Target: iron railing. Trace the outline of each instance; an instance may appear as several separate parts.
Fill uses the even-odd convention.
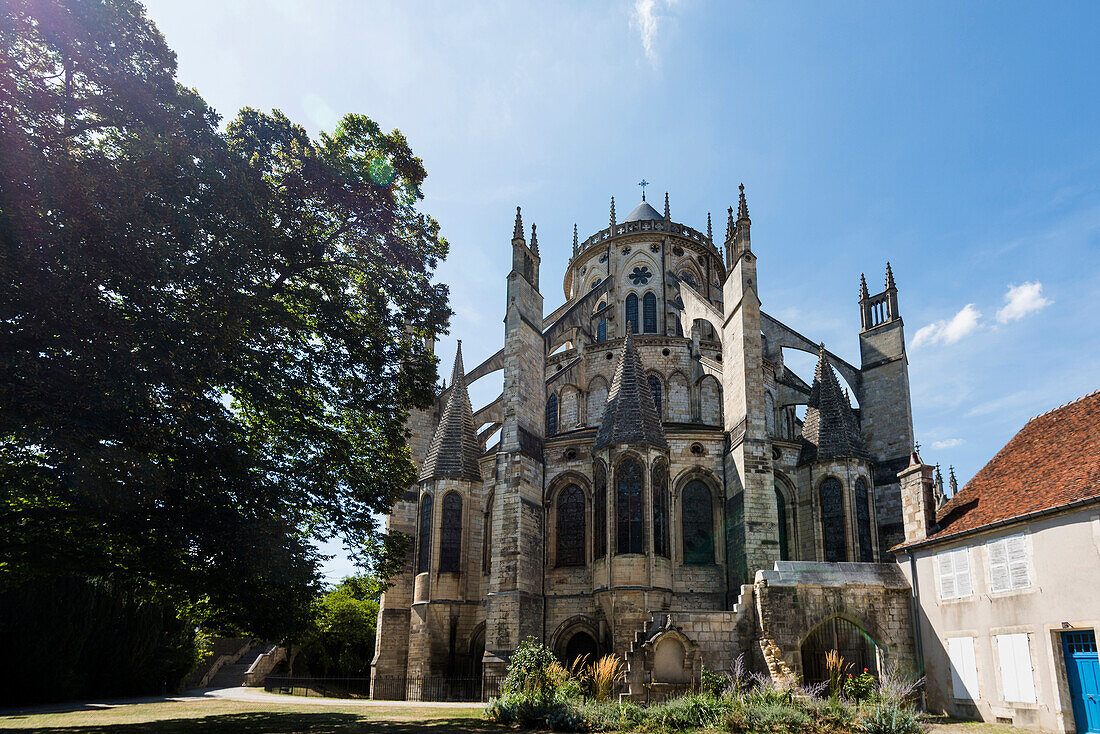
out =
[[[370,677],[312,677],[268,676],[264,682],[265,690],[276,693],[303,696],[343,698],[373,698],[379,700],[438,701],[463,702],[484,702],[499,694],[502,676],[473,677],[411,676],[375,676],[373,682]]]

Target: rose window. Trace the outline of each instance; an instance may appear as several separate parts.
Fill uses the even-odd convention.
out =
[[[629,277],[634,285],[645,285],[653,275],[647,266],[642,266],[640,267],[635,267],[629,275]]]

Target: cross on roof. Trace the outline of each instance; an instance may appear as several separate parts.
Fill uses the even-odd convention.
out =
[[[638,184],[642,189],[642,200],[645,201],[645,187],[650,183],[643,178]]]

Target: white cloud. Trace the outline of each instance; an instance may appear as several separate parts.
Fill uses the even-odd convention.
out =
[[[663,5],[670,8],[678,0],[634,0],[633,23],[638,28],[645,53],[650,62],[654,64],[658,61],[655,48],[655,42],[658,32],[659,22],[658,5]]]
[[[976,330],[979,326],[981,313],[972,303],[965,306],[949,320],[941,320],[925,326],[918,330],[914,336],[911,347],[916,348],[924,344],[954,344]]]
[[[1005,305],[997,311],[996,317],[998,322],[1003,324],[1023,318],[1027,314],[1040,310],[1053,302],[1042,296],[1042,282],[1025,282],[1019,285],[1010,285],[1004,297]]]
[[[933,449],[939,450],[955,448],[964,444],[966,440],[959,438],[949,438],[943,440],[935,441],[931,444]]]

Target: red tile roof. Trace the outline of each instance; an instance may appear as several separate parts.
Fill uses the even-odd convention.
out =
[[[1051,511],[1070,504],[1100,498],[1100,389],[1072,402],[1031,419],[937,514],[939,530],[920,543],[941,540],[990,525],[1022,518],[1033,513]]]

